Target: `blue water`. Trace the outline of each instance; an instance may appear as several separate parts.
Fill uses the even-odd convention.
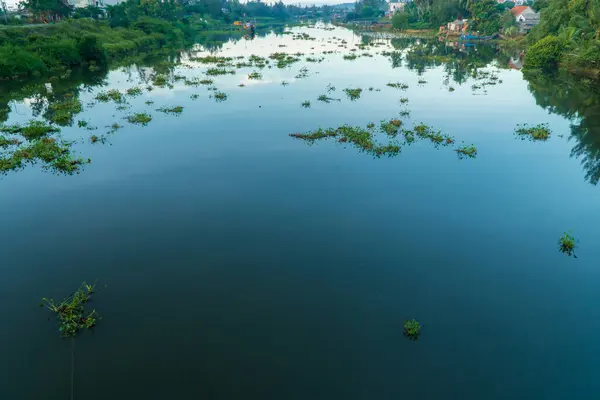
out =
[[[91,304],[103,318],[94,330],[75,339],[75,398],[98,399],[590,399],[600,395],[600,332],[599,249],[594,243],[600,232],[600,191],[586,179],[580,159],[571,156],[570,120],[539,107],[522,74],[497,63],[489,65],[504,83],[474,92],[471,80],[450,92],[444,84],[444,65],[430,68],[421,76],[406,67],[392,68],[389,59],[379,53],[385,46],[370,48],[375,57],[343,60],[344,48],[321,63],[298,63],[285,70],[265,68],[261,82],[245,79],[252,67],[214,81],[229,98],[220,104],[209,98],[209,91],[174,82],[174,89],[156,89],[130,101],[131,110],[116,111],[114,103],[88,105],[98,92],[109,88],[126,89],[141,83],[146,68],[115,69],[108,74],[105,85],[79,95],[86,109],[76,117],[101,128],[96,132],[63,127],[62,136],[76,140],[75,151],[93,161],[77,176],[56,176],[34,165],[0,178],[2,264],[0,271],[0,399],[67,399],[70,393],[71,342],[60,338],[49,312],[37,307],[41,297],[62,298],[84,281],[98,280],[98,290]],[[477,158],[459,160],[454,150],[420,142],[404,147],[396,158],[376,158],[333,140],[307,144],[287,134],[346,124],[361,125],[395,117],[401,109],[411,110],[404,126],[423,122],[478,148]],[[293,41],[290,35],[227,43],[218,55],[268,55],[276,51],[316,53],[330,36],[344,37],[352,46],[361,39],[344,29],[293,28],[317,37],[316,41]],[[554,135],[546,142],[520,141],[512,134],[517,123],[549,123]],[[577,259],[558,252],[557,240],[567,230],[578,239]],[[87,137],[116,121],[125,125],[103,145],[89,143]],[[149,111],[155,119],[145,128],[123,123],[122,116],[139,111]],[[402,334],[404,319],[417,318],[423,326],[419,341],[408,341]],[[23,121],[32,116],[27,100],[18,102],[7,123]],[[342,101],[325,104],[315,100],[331,82]],[[164,105],[184,105],[182,116],[166,116],[153,110]],[[205,66],[191,62],[177,71],[188,76],[202,76]],[[361,99],[351,103],[341,90],[348,87],[363,87]],[[409,84],[407,92],[384,86],[392,80]],[[311,70],[308,79],[293,79],[303,65]],[[306,99],[313,103],[308,110],[299,105]],[[399,97],[410,98],[406,106],[399,105]]]

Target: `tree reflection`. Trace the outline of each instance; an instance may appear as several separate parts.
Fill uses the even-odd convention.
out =
[[[533,74],[526,74],[525,78],[529,81],[529,89],[540,106],[552,113],[561,115],[571,120],[571,139],[576,141],[571,151],[571,156],[579,158],[585,171],[585,179],[596,186],[600,179],[600,91],[595,83],[585,78],[581,79],[565,72],[555,75]]]

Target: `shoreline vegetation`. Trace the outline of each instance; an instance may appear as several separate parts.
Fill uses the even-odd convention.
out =
[[[150,0],[128,0],[117,5],[107,7],[106,16],[94,6],[83,9],[87,14],[79,9],[60,9],[61,0],[49,0],[47,4],[31,0],[23,6],[35,17],[32,25],[7,26],[0,29],[0,81],[20,80],[46,76],[66,78],[74,69],[82,68],[94,71],[105,68],[108,64],[141,54],[154,52],[164,48],[186,48],[197,42],[209,41],[216,35],[243,36],[245,31],[233,25],[234,21],[250,18],[260,26],[256,29],[268,29],[289,22],[292,16],[305,11],[301,7],[287,6],[280,2],[269,6],[260,2],[238,3],[227,3],[230,9],[226,14],[219,1],[218,5],[212,0],[204,0],[184,6],[177,2]]]
[[[537,23],[523,25],[519,23],[511,12],[516,3],[509,1],[499,3],[494,0],[484,0],[473,2],[458,0],[446,0],[440,3],[429,0],[405,3],[401,10],[384,17],[385,2],[381,0],[359,0],[352,11],[347,14],[341,26],[355,29],[403,35],[432,35],[451,42],[459,40],[462,33],[468,34],[466,41],[482,39],[486,41],[509,46],[518,46],[523,56],[523,69],[525,73],[535,73],[554,74],[560,69],[580,77],[600,79],[600,0],[577,1],[553,0],[539,0],[525,4],[532,8],[538,15]],[[459,28],[450,23],[458,19]]]

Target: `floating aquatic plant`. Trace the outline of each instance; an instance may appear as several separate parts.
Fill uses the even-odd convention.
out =
[[[168,82],[167,78],[165,75],[157,74],[159,75],[155,75],[152,82],[154,86],[162,87],[166,86]]]
[[[217,102],[221,102],[226,100],[228,96],[224,93],[219,91],[216,91],[212,96]]]
[[[408,103],[409,99],[404,97],[402,99],[401,97],[399,101],[401,104],[405,104]]]
[[[357,59],[359,57],[355,54],[347,54],[343,56],[343,59],[352,61]],[[342,45],[341,47],[343,47]]]
[[[419,79],[418,82],[418,84],[424,85],[422,84],[427,84],[427,81],[423,79]]]
[[[70,99],[62,102],[51,104],[48,108],[50,115],[48,119],[60,125],[68,125],[72,124],[74,115],[81,112],[83,108],[81,102],[77,99]]]
[[[14,145],[20,145],[22,142],[15,138],[8,138],[4,136],[0,135],[0,148],[5,148]]]
[[[230,70],[223,68],[209,68],[206,72],[207,75],[214,76],[220,75],[235,74],[235,70]]]
[[[34,140],[26,146],[17,148],[12,154],[7,154],[0,158],[0,172],[6,173],[6,172],[23,168],[26,163],[33,163],[37,161],[42,163],[44,169],[48,169],[57,172],[68,174],[79,172],[80,166],[85,162],[80,158],[73,159],[70,154],[70,149],[71,143],[65,142],[60,142],[54,138],[44,137]]]
[[[310,108],[311,106],[311,102],[309,101],[305,101],[301,104],[302,106],[302,107],[306,108]]]
[[[60,128],[50,125],[45,122],[36,120],[30,120],[26,125],[22,126],[18,124],[0,127],[0,131],[3,132],[13,134],[19,134],[29,141],[37,140],[48,135],[52,133],[60,132]]]
[[[154,104],[154,101],[150,100],[146,101],[145,102],[146,105],[150,105]]]
[[[142,94],[143,92],[141,88],[139,87],[133,87],[126,90],[126,94],[133,97],[136,97]]]
[[[317,100],[322,102],[329,103],[332,101],[342,101],[339,99],[337,99],[329,97],[326,95],[320,95],[317,99]]]
[[[362,91],[362,89],[358,88],[345,88],[344,91],[351,101],[354,101],[360,98]]]
[[[455,150],[459,156],[461,158],[466,156],[467,157],[472,158],[476,157],[477,153],[477,150],[474,145],[464,145]]]
[[[397,82],[393,83],[391,82],[387,84],[386,85],[386,86],[402,90],[405,90],[409,88],[409,86],[408,85],[403,83]]]
[[[157,111],[162,112],[166,114],[170,114],[177,115],[182,113],[184,108],[185,107],[180,106],[168,107],[165,106],[158,109],[157,110]]]
[[[254,71],[248,75],[248,79],[254,80],[258,80],[262,79],[262,74],[256,71]]]
[[[527,124],[522,125],[518,125],[514,132],[521,137],[528,137],[532,140],[537,141],[543,141],[547,140],[550,136],[551,132],[547,124],[539,124],[530,128]]]
[[[52,299],[43,298],[41,306],[45,307],[52,312],[56,314],[58,321],[58,329],[62,337],[74,337],[83,330],[94,328],[98,320],[98,314],[95,309],[88,311],[85,307],[95,290],[95,284],[91,285],[83,282],[81,286],[72,294],[64,299],[59,304]]]
[[[563,253],[568,255],[569,256],[573,256],[576,258],[574,251],[576,246],[576,242],[574,237],[569,233],[565,232],[561,238],[559,240],[559,250]]]
[[[145,126],[150,122],[152,121],[152,117],[149,114],[145,113],[135,113],[135,114],[127,116],[126,119],[129,123]]]
[[[414,319],[410,320],[406,320],[404,323],[404,335],[410,339],[415,341],[419,339],[421,329],[421,325],[419,322]]]
[[[402,121],[397,119],[392,119],[388,121],[382,121],[380,125],[381,130],[387,134],[389,136],[396,136],[398,133],[399,128],[402,124]]]
[[[199,95],[197,94],[193,94],[189,97],[193,100],[197,100],[199,97]]]
[[[121,103],[125,100],[122,93],[118,90],[114,89],[112,89],[105,92],[101,92],[96,95],[95,99],[101,102],[108,102],[112,100],[113,101],[117,103]]]

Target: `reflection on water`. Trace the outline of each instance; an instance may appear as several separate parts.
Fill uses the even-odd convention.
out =
[[[589,399],[600,391],[598,283],[600,252],[597,246],[600,192],[584,180],[578,156],[591,183],[598,181],[598,92],[587,83],[563,77],[526,77],[515,69],[519,49],[409,38],[357,35],[343,28],[294,27],[280,34],[259,32],[252,41],[225,33],[205,34],[197,47],[138,57],[104,71],[74,71],[67,77],[3,86],[0,95],[2,117],[12,128],[30,119],[56,120],[52,110],[79,101],[84,110],[73,107],[55,136],[73,143],[73,151],[87,161],[79,176],[51,176],[34,166],[0,177],[0,242],[3,246],[0,273],[0,319],[9,325],[0,331],[0,399],[61,400],[70,392],[71,346],[56,337],[56,327],[36,305],[42,295],[61,299],[84,280],[100,282],[93,305],[104,318],[93,333],[76,338],[74,397],[88,400],[123,399],[432,399]],[[512,132],[522,123],[547,124],[554,131],[546,142],[519,141]],[[577,260],[555,251],[562,232],[572,232],[577,241]],[[418,343],[404,339],[402,322],[413,318],[423,325]],[[128,116],[151,116],[148,125],[129,124]],[[310,131],[305,143],[288,135]],[[573,326],[584,326],[573,341]]]

